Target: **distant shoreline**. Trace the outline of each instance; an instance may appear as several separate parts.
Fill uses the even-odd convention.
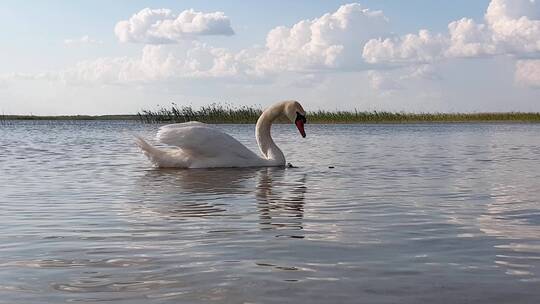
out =
[[[485,113],[402,113],[380,112],[316,112],[307,114],[309,123],[320,124],[363,124],[392,123],[396,124],[405,123],[498,123],[504,122],[525,123],[540,123],[540,113],[534,112],[507,112]],[[17,121],[21,120],[32,121],[127,121],[139,121],[145,123],[168,123],[183,122],[193,120],[209,123],[218,124],[251,124],[256,123],[256,117],[245,117],[235,120],[234,117],[226,117],[223,119],[213,116],[202,116],[190,117],[180,116],[170,117],[152,116],[124,114],[125,115],[71,115],[49,116],[23,115],[0,115],[0,121]]]
[[[0,115],[0,120],[65,120],[63,121],[70,120],[139,120],[139,117],[136,115],[131,115],[126,115],[64,115],[52,116],[48,115],[44,116],[36,115]]]

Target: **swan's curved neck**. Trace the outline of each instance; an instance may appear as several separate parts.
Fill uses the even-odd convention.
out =
[[[256,139],[260,150],[264,157],[273,164],[277,166],[281,165],[285,166],[285,157],[283,153],[275,143],[271,136],[271,126],[274,120],[283,114],[283,104],[280,103],[270,107],[263,112],[259,118],[256,125]]]

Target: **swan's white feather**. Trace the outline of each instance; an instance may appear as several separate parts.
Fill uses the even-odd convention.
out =
[[[183,128],[187,127],[198,126],[210,128],[214,128],[214,127],[208,124],[196,121],[191,121],[183,123],[178,123],[170,124],[160,127],[160,132],[161,130],[170,129]]]
[[[247,159],[261,159],[255,154],[234,138],[218,129],[203,123],[197,122],[190,122],[183,124],[176,124],[165,126],[159,129],[157,135],[157,139],[162,143],[169,145],[178,147],[193,154],[206,157],[221,157],[228,158],[233,157]]]
[[[190,155],[186,153],[180,149],[160,149],[149,144],[144,139],[140,137],[136,137],[136,143],[143,152],[154,165],[158,167],[167,168],[189,168],[191,163]]]
[[[137,138],[136,142],[148,158],[158,167],[197,168],[228,167],[246,167],[267,165],[268,160],[264,159],[257,155],[231,136],[212,126],[199,122],[187,122],[167,125],[160,128],[156,136],[158,141],[164,144],[177,147],[172,149],[162,149],[152,146],[141,138]]]

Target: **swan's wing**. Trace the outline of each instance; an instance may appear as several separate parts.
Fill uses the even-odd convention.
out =
[[[214,127],[208,124],[196,121],[191,121],[183,123],[178,123],[170,124],[160,127],[159,131],[166,129],[174,129],[188,127],[198,126],[210,128],[214,128],[215,129]]]
[[[247,159],[259,158],[257,155],[231,136],[218,129],[206,124],[198,122],[190,122],[186,123],[167,125],[160,128],[157,134],[157,139],[161,142],[168,145],[176,146],[193,154],[208,157],[223,157]]]

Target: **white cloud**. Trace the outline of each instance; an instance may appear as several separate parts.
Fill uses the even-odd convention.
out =
[[[365,42],[372,38],[381,36],[387,32],[388,21],[381,11],[372,11],[363,7],[359,4],[354,3],[342,6],[336,11],[311,20],[303,20],[290,27],[281,26],[273,29],[268,33],[264,50],[257,56],[255,69],[260,72],[285,71],[300,71],[339,68],[354,68],[363,63],[360,53]]]
[[[518,85],[528,87],[540,88],[540,60],[519,60],[516,64],[515,80]]]
[[[290,27],[276,27],[267,34],[265,47],[252,47],[236,52],[221,48],[216,48],[195,40],[185,41],[197,35],[232,34],[229,19],[221,12],[206,14],[187,10],[177,16],[167,9],[144,9],[134,15],[127,21],[121,21],[116,25],[115,32],[121,42],[146,42],[140,57],[108,57],[80,62],[76,65],[53,75],[69,84],[123,84],[132,82],[141,83],[178,79],[197,78],[227,78],[234,81],[244,79],[259,81],[277,73],[292,72],[311,73],[323,69],[353,69],[364,63],[360,55],[364,43],[371,38],[379,36],[387,32],[387,20],[380,11],[371,11],[357,4],[342,5],[337,11],[311,20],[303,20]],[[308,76],[296,84],[305,85],[321,78]]]
[[[448,57],[473,57],[489,55],[506,54],[521,56],[526,56],[532,53],[540,52],[540,20],[530,18],[540,18],[540,2],[529,0],[492,0],[487,9],[485,16],[486,24],[476,24],[473,20],[465,18],[461,20],[453,22],[449,25],[449,31],[452,39],[451,48],[447,54]]]
[[[540,52],[540,19],[540,1],[530,0],[492,0],[488,7],[485,17],[486,21],[489,26],[492,33],[494,42],[498,44],[505,52],[514,53]]]
[[[193,78],[197,79],[206,78],[232,78],[241,77],[244,69],[238,55],[232,53],[225,49],[212,47],[200,42],[194,41],[171,46],[161,45],[146,45],[143,49],[140,57],[112,57],[80,62],[73,67],[60,72],[60,78],[69,84],[112,84],[145,83],[168,80]]]
[[[209,13],[197,12],[192,9],[183,11],[177,15],[168,9],[155,9],[145,8],[132,16],[129,20],[124,20],[117,23],[114,30],[116,35],[121,42],[128,42],[154,44],[164,44],[177,43],[183,40],[190,40],[194,39],[198,36],[211,35],[222,35],[229,36],[234,34],[229,18],[222,12],[215,12]]]
[[[443,58],[472,57],[506,54],[521,56],[528,56],[540,52],[540,20],[529,18],[538,18],[540,14],[540,1],[528,0],[491,0],[485,15],[486,24],[477,24],[474,20],[466,18],[452,22],[448,25],[449,31],[446,35],[439,34],[435,35],[426,30],[421,30],[418,35],[410,34],[399,37],[383,39],[371,39],[364,47],[363,56],[366,61],[372,63],[421,62],[432,62]]]
[[[429,64],[424,64],[416,66],[412,66],[409,72],[405,75],[400,78],[403,79],[416,79],[433,80],[437,80],[441,78],[440,76],[435,69],[433,65]]]
[[[397,90],[401,90],[419,81],[424,84],[430,80],[439,80],[440,77],[431,64],[420,64],[418,65],[413,65],[400,68],[381,71],[375,70],[370,70],[367,75],[368,82],[371,88],[384,94],[391,93]]]
[[[372,89],[386,93],[397,90],[402,89],[398,82],[393,79],[387,75],[381,72],[377,71],[368,71],[368,78],[370,86]]]
[[[447,45],[447,39],[440,34],[434,35],[427,30],[420,30],[418,34],[408,34],[401,37],[382,39],[373,39],[367,42],[364,47],[362,57],[369,63],[391,63],[414,62],[422,63],[431,62],[440,58]]]
[[[84,35],[84,36],[74,39],[65,39],[64,41],[64,45],[69,46],[78,46],[82,45],[99,44],[103,44],[103,41],[98,40],[90,38],[88,35]]]
[[[463,18],[459,20],[451,22],[448,26],[450,38],[448,39],[447,50],[443,55],[447,57],[476,57],[486,55],[496,55],[499,51],[492,38],[492,34],[485,24],[477,24],[474,20],[467,18]]]

